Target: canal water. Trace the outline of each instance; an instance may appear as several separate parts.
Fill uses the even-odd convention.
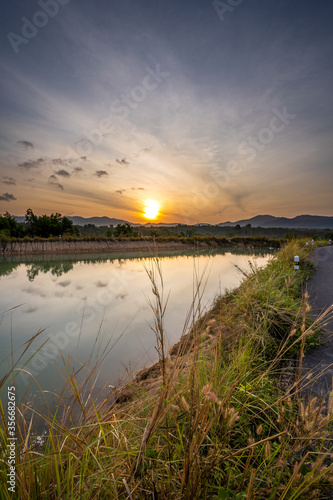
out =
[[[95,390],[120,383],[130,373],[134,373],[157,360],[155,335],[151,328],[154,323],[153,313],[149,304],[154,298],[148,273],[153,271],[158,276],[153,255],[148,254],[106,254],[10,257],[0,259],[0,381],[14,367],[16,390],[20,399],[23,395],[30,404],[37,405],[39,400],[43,400],[43,391],[58,395],[64,386],[69,371],[81,369],[77,379],[81,379],[92,369],[97,378]],[[167,302],[165,325],[168,347],[179,341],[187,315],[190,308],[198,281],[202,280],[202,294],[200,307],[203,311],[211,306],[216,296],[238,286],[243,277],[239,269],[248,270],[251,262],[258,266],[265,266],[271,256],[269,251],[225,250],[169,252],[159,255],[159,264],[162,269],[164,298]],[[2,404],[7,405],[5,390],[10,379],[0,388]]]

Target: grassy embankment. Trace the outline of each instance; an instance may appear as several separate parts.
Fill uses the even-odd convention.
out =
[[[273,499],[320,498],[320,494],[332,487],[332,456],[328,447],[328,433],[332,423],[333,405],[329,405],[328,416],[323,416],[321,403],[313,399],[307,406],[300,398],[298,372],[286,377],[286,364],[291,358],[303,353],[305,348],[316,343],[317,325],[309,322],[307,296],[302,297],[301,288],[312,269],[307,259],[310,250],[299,242],[292,242],[282,249],[265,269],[252,271],[236,291],[217,299],[211,311],[197,319],[200,308],[200,286],[188,319],[189,332],[168,356],[165,349],[163,282],[159,262],[148,272],[153,292],[154,328],[160,360],[158,364],[140,375],[124,390],[116,393],[117,403],[107,400],[97,406],[91,400],[84,400],[74,375],[68,371],[68,385],[80,414],[78,423],[69,408],[60,402],[57,414],[44,416],[50,434],[43,449],[33,447],[30,412],[23,405],[19,407],[17,469],[17,499],[88,499],[92,498],[129,499],[146,498],[171,499]],[[6,466],[1,466],[1,498],[12,498],[6,489]],[[301,257],[301,271],[293,271],[293,258],[296,253]],[[2,431],[1,444],[6,448],[6,432]],[[7,421],[1,409],[4,429]]]

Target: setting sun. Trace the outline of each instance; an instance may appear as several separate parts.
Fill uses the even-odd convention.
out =
[[[153,200],[147,200],[145,203],[145,209],[143,213],[144,217],[148,219],[154,219],[158,216],[159,212],[159,207],[160,209],[159,203]]]

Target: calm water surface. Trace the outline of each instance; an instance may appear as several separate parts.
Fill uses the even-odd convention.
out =
[[[22,353],[28,340],[42,330],[17,365],[34,376],[36,384],[29,374],[20,373],[16,379],[17,392],[21,395],[26,391],[31,400],[40,397],[39,385],[41,389],[58,393],[64,384],[61,373],[66,373],[64,363],[76,369],[91,360],[82,373],[104,356],[96,371],[99,375],[96,388],[100,389],[107,384],[116,384],[128,371],[133,372],[157,360],[154,334],[150,327],[153,323],[153,315],[148,303],[153,297],[150,283],[145,268],[152,269],[152,258],[148,255],[92,255],[70,256],[42,256],[1,258],[0,263],[0,291],[1,295],[0,312],[0,379],[7,373],[12,363],[17,361]],[[161,254],[160,259],[164,282],[164,296],[169,296],[165,322],[169,347],[179,340],[188,311],[191,305],[196,274],[200,275],[206,270],[204,280],[206,284],[202,299],[202,307],[210,307],[216,295],[236,287],[243,277],[235,265],[244,270],[249,269],[249,261],[264,267],[271,255],[266,251],[253,253],[229,250],[225,251],[179,253],[173,252]],[[0,397],[6,405],[3,392]]]

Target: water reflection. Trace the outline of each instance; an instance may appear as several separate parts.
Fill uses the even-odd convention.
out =
[[[30,338],[38,332],[44,330],[29,348],[21,364],[28,372],[33,374],[42,389],[58,392],[64,383],[60,373],[64,371],[64,362],[69,360],[77,369],[91,359],[96,362],[100,354],[111,350],[100,369],[99,385],[116,384],[130,364],[132,373],[156,360],[155,338],[149,326],[154,320],[146,299],[151,297],[151,287],[144,268],[151,260],[151,253],[144,254],[108,254],[14,256],[0,259],[0,291],[1,295],[0,340],[1,344],[0,381],[12,364],[11,349],[15,351],[14,362],[22,352]],[[170,291],[165,323],[169,346],[178,341],[193,297],[194,264],[199,273],[208,266],[211,270],[201,304],[209,306],[216,295],[237,286],[242,277],[235,266],[247,271],[249,267],[248,261],[255,259],[258,265],[265,265],[269,257],[268,251],[262,250],[252,251],[247,249],[219,250],[195,252],[166,252],[160,254],[166,295]],[[31,376],[18,377],[18,391],[25,392],[30,385]],[[29,388],[28,397],[35,398],[39,390],[36,385]],[[20,303],[20,308],[9,311]]]
[[[51,255],[47,254],[41,255],[25,255],[0,256],[0,277],[10,275],[23,264],[26,268],[28,281],[32,282],[40,273],[45,274],[50,273],[55,276],[59,277],[73,270],[75,264],[82,263],[84,264],[111,263],[115,262],[122,266],[129,260],[146,260],[151,258],[152,253],[148,251],[139,253],[135,252],[128,253],[125,258],[123,254],[114,253],[108,254],[67,254]],[[266,255],[269,250],[266,249],[233,248],[233,249],[186,250],[182,251],[177,250],[160,252],[159,256],[165,259],[180,259],[185,257],[190,258],[198,256],[205,256],[224,255],[227,253],[231,253],[235,255],[262,256]]]

